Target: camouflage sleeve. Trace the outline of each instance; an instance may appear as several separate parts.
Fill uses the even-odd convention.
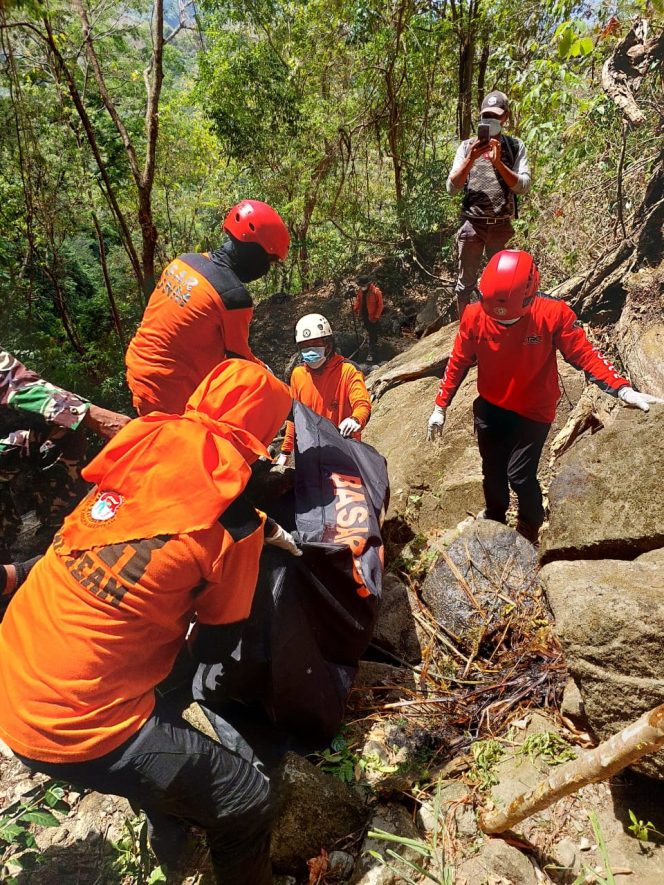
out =
[[[48,422],[69,429],[76,429],[84,418],[91,405],[88,401],[74,394],[48,383],[6,351],[0,349],[0,407],[10,407],[16,410],[40,415]]]

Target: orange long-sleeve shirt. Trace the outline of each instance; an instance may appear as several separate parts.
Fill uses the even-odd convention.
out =
[[[363,301],[366,301],[366,311],[368,320],[372,323],[377,322],[383,312],[384,306],[382,291],[374,284],[370,284],[367,289],[366,294],[360,286],[357,291],[355,301],[353,307],[355,313],[360,317],[362,316]]]
[[[126,356],[127,382],[132,393],[134,406],[141,416],[153,411],[181,414],[189,397],[207,374],[226,357],[236,356],[259,363],[248,343],[249,329],[253,313],[253,303],[251,297],[232,269],[226,264],[224,253],[215,253],[219,260],[212,260],[204,254],[188,253],[175,259],[167,266],[151,296],[142,321],[128,348]]]
[[[338,426],[346,417],[352,417],[360,423],[362,429],[367,425],[371,412],[370,399],[362,373],[339,354],[334,354],[320,370],[313,370],[306,366],[298,366],[293,371],[290,384],[291,395],[317,413],[327,418]],[[294,424],[288,420],[282,450],[283,454],[292,452],[294,445]],[[361,439],[361,431],[352,435],[357,439]]]

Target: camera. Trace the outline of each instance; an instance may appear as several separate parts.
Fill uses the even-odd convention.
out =
[[[483,123],[479,123],[477,133],[478,141],[482,144],[488,144],[490,137],[490,128],[489,124]]]

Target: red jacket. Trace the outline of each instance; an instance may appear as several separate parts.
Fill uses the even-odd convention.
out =
[[[366,298],[366,304],[367,314],[369,322],[377,322],[383,312],[383,298],[381,290],[375,284],[369,284],[366,294],[361,287],[357,289],[356,297],[353,308],[355,313],[361,317],[362,315],[362,306],[363,298]]]
[[[574,313],[564,302],[540,294],[535,299],[529,312],[512,326],[501,325],[486,314],[479,303],[472,304],[464,311],[459,330],[436,399],[436,404],[444,408],[448,407],[468,370],[476,361],[478,368],[477,388],[480,395],[492,404],[517,413],[531,420],[546,423],[553,422],[560,395],[556,351],[560,351],[565,360],[574,367],[585,371],[587,377],[607,393],[617,395],[619,389],[629,384],[589,341]]]

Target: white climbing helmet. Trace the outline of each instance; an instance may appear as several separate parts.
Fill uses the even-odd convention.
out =
[[[297,323],[295,329],[295,340],[297,344],[324,337],[331,337],[333,334],[329,321],[321,314],[316,313],[303,316]]]

